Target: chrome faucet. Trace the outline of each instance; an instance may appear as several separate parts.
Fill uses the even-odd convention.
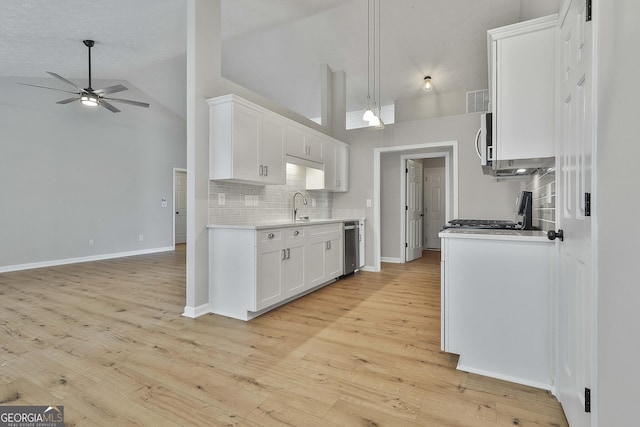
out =
[[[292,221],[294,221],[295,222],[297,218],[296,197],[298,194],[302,197],[304,206],[305,205],[307,205],[307,201],[302,192],[298,191],[294,193],[293,198],[293,202]]]

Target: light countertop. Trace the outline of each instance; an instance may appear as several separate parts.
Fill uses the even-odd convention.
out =
[[[443,230],[439,233],[439,237],[444,238],[469,239],[499,240],[510,241],[522,241],[546,243],[551,243],[555,242],[548,239],[546,232],[535,230],[509,230],[487,229],[461,229],[447,229]]]
[[[241,229],[254,230],[273,228],[294,227],[335,223],[339,223],[349,221],[361,221],[365,218],[332,218],[330,219],[314,219],[293,221],[289,219],[287,220],[275,220],[260,222],[244,224],[224,223],[226,224],[208,224],[207,228]]]

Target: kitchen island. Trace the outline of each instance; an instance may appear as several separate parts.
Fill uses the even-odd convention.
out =
[[[549,390],[553,387],[552,375],[553,315],[552,282],[552,259],[554,244],[540,231],[456,229],[446,229],[439,233],[442,241],[441,282],[441,346],[443,351],[460,354],[457,369]]]

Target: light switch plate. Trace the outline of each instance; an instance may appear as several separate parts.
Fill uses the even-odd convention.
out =
[[[218,204],[221,205],[225,205],[225,193],[219,193],[218,196]]]
[[[368,208],[372,207],[372,200],[370,199],[366,199],[366,207],[370,207]]]

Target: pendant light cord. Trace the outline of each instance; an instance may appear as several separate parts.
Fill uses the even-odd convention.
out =
[[[381,120],[382,97],[381,99],[381,72],[380,74],[381,66],[381,13],[380,0],[376,0],[378,1],[378,41],[377,39],[378,45],[378,102],[378,115]]]
[[[371,55],[371,50],[370,45],[371,39],[370,32],[371,34],[370,26],[371,16],[370,18],[371,13],[370,8],[371,10],[370,4],[371,6],[371,0],[367,0],[368,2],[368,12],[367,19],[368,17],[367,26],[367,109],[370,109],[370,91],[371,79],[370,75],[371,67],[370,63]]]

